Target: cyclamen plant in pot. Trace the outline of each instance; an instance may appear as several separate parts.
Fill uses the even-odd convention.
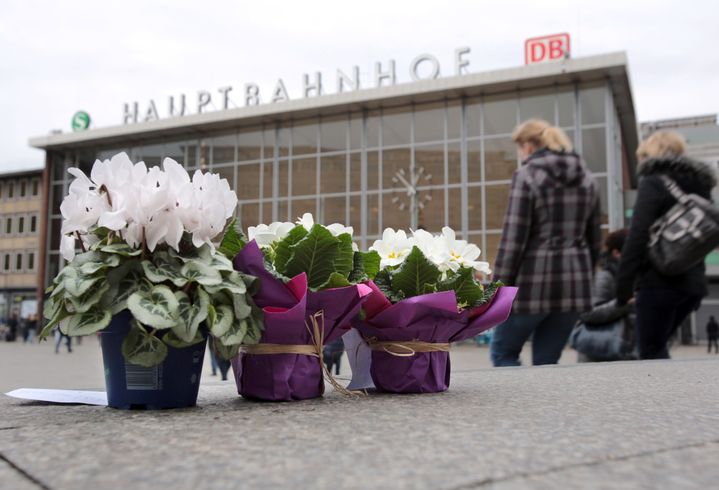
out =
[[[234,259],[235,269],[259,278],[260,285],[253,301],[263,309],[263,333],[258,345],[244,347],[232,363],[239,394],[247,398],[277,401],[300,400],[322,396],[324,390],[322,346],[340,337],[349,328],[351,319],[359,313],[362,303],[371,290],[367,287],[357,283],[368,279],[379,269],[379,255],[373,252],[363,253],[356,251],[352,241],[353,229],[336,223],[328,226],[315,223],[311,214],[307,213],[295,223],[275,223],[248,228],[249,242]]]
[[[235,271],[230,260],[244,243],[230,220],[238,200],[226,181],[215,174],[196,171],[191,179],[186,170],[174,160],[166,158],[162,167],[147,168],[143,162],[133,164],[124,152],[107,160],[94,162],[89,179],[79,168],[68,170],[75,177],[60,208],[63,217],[61,251],[68,262],[54,280],[43,312],[48,321],[41,334],[44,338],[56,327],[69,336],[85,335],[100,332],[109,405],[120,408],[135,406],[162,408],[195,405],[208,332],[213,350],[222,357],[231,358],[238,350],[240,344],[256,342],[260,337],[261,314],[251,301],[250,292],[256,285],[255,278]],[[213,241],[224,237],[218,251]]]
[[[356,380],[372,380],[376,388],[382,391],[400,393],[416,393],[444,391],[448,388],[450,379],[449,343],[471,338],[507,319],[517,289],[504,287],[497,282],[484,285],[476,277],[477,273],[490,274],[489,263],[478,261],[480,250],[476,245],[457,239],[454,230],[444,226],[441,234],[435,235],[423,230],[413,231],[410,237],[402,230],[385,229],[381,240],[376,240],[370,249],[377,252],[381,258],[380,270],[368,284],[374,292],[364,305],[364,317],[355,319],[353,325],[360,334],[347,334],[345,343],[353,370],[353,387],[367,388],[372,386],[358,386]],[[358,372],[360,366],[369,369],[370,373]]]

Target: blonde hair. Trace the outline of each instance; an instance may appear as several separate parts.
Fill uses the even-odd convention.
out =
[[[538,119],[529,119],[518,126],[512,134],[512,139],[515,143],[520,144],[530,143],[537,148],[545,147],[552,151],[559,152],[567,152],[572,151],[573,146],[569,138],[563,130],[550,124],[546,121]]]
[[[636,152],[637,158],[641,161],[653,158],[675,158],[683,155],[686,150],[686,140],[681,134],[675,131],[661,130],[654,133],[641,142]]]

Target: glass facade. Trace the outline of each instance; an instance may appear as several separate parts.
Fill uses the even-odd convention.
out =
[[[512,175],[520,163],[510,133],[521,120],[538,116],[562,127],[572,139],[602,188],[603,228],[622,225],[621,137],[611,92],[603,82],[595,85],[569,85],[474,98],[465,98],[348,113],[343,115],[277,123],[216,134],[205,134],[200,138],[153,140],[141,145],[86,150],[51,151],[51,171],[47,277],[54,277],[62,263],[58,251],[61,219],[58,208],[68,186],[67,166],[78,166],[87,172],[96,158],[106,158],[120,151],[127,151],[133,160],[143,160],[149,165],[159,165],[164,157],[172,157],[192,171],[197,168],[220,173],[237,193],[239,201],[237,215],[244,228],[262,222],[294,220],[303,213],[312,212],[318,221],[328,224],[338,221],[353,226],[357,243],[368,247],[384,228],[423,228],[436,233],[446,224],[482,248],[484,259],[492,262],[495,258]]]

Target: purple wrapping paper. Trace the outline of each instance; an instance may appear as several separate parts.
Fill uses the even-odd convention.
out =
[[[358,314],[364,300],[371,291],[367,286],[360,285],[314,292],[308,290],[306,274],[301,274],[285,284],[265,269],[263,253],[253,240],[234,258],[234,269],[258,277],[260,284],[259,292],[253,298],[256,304],[264,310],[264,329],[260,342],[291,345],[312,344],[311,336],[305,325],[306,320],[320,310],[324,311],[324,341],[327,343],[341,336],[349,327],[351,319]],[[319,359],[312,356],[297,354],[256,355],[241,353],[231,360],[239,395],[243,397],[271,401],[289,401],[321,397],[324,391],[324,380]]]
[[[368,317],[364,320],[354,319],[353,326],[366,338],[376,338],[383,341],[419,341],[437,343],[449,343],[471,338],[505,321],[510,315],[517,288],[503,287],[499,289],[489,304],[475,309],[458,312],[455,291],[440,292],[408,298],[392,305],[372,282],[367,285],[374,291],[364,307]],[[448,352],[417,353],[410,357],[395,356],[386,352],[373,350],[370,371],[373,382],[378,390],[395,393],[426,393],[446,391],[450,382],[450,361]]]

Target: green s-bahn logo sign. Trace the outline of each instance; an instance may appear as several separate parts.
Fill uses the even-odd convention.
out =
[[[83,131],[88,129],[90,124],[91,119],[88,113],[84,111],[79,111],[74,114],[71,122],[72,130],[75,132]]]

